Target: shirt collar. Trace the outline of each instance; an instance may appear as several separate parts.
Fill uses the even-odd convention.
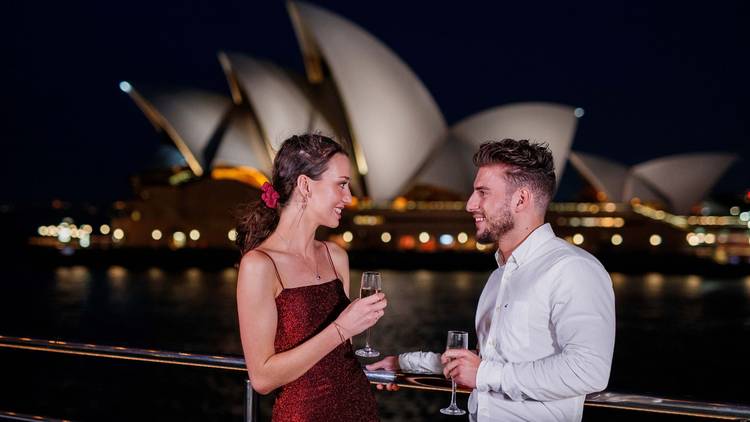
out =
[[[501,269],[509,262],[514,262],[518,266],[522,265],[522,263],[532,258],[534,253],[540,245],[555,237],[555,235],[549,223],[545,223],[530,233],[523,242],[516,247],[507,260],[504,263],[498,249],[495,253],[495,259]]]

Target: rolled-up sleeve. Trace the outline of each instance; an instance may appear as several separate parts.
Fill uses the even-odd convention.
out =
[[[551,323],[561,352],[538,360],[504,364],[501,369],[484,370],[494,375],[482,375],[483,382],[493,390],[502,391],[513,400],[520,401],[526,397],[540,401],[558,400],[587,394],[603,390],[608,383],[613,353],[615,334],[614,294],[609,276],[598,262],[580,258],[561,263],[554,270],[556,275],[551,292]]]
[[[441,362],[441,354],[429,352],[416,351],[418,352],[412,352],[400,354],[398,358],[401,370],[405,372],[416,373],[440,374],[443,370],[443,366]]]

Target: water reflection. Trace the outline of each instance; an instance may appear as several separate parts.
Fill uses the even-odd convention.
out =
[[[455,274],[456,287],[461,290],[467,290],[471,288],[472,279],[469,273],[464,272],[460,272]]]
[[[625,286],[625,282],[626,276],[621,273],[614,272],[609,274],[613,284],[613,289],[617,292],[624,288]]]
[[[49,337],[73,339],[80,335],[88,342],[129,343],[150,348],[240,355],[241,351],[236,319],[235,291],[237,270],[233,268],[211,271],[192,268],[185,271],[172,271],[159,269],[131,270],[114,266],[105,271],[91,270],[84,267],[62,267],[42,274],[35,272],[27,276],[30,281],[43,278],[46,283],[0,284],[0,317],[8,331],[21,333],[38,332],[52,333]],[[616,296],[618,330],[614,364],[610,385],[612,389],[663,393],[668,396],[683,393],[713,394],[728,401],[743,394],[735,387],[748,367],[745,350],[737,346],[737,341],[750,335],[750,276],[728,280],[683,276],[666,276],[661,274],[631,275],[612,273],[611,277]],[[489,272],[382,271],[384,287],[389,299],[389,309],[373,330],[373,342],[383,352],[388,354],[411,350],[443,350],[447,329],[469,330],[472,348],[476,342],[473,326],[477,301]],[[377,395],[384,415],[402,415],[406,409],[418,415],[424,408],[445,406],[445,395],[430,403],[427,395],[406,396],[400,395]],[[35,303],[35,320],[11,317],[19,311],[13,305],[24,306]],[[351,296],[357,298],[361,272],[355,269],[351,273]],[[694,366],[695,360],[709,361],[712,365]],[[358,336],[354,345],[362,345],[364,340]],[[417,416],[411,420],[428,420]]]
[[[694,275],[688,275],[684,281],[684,294],[691,299],[699,296],[701,292],[701,285],[703,280],[700,276]]]
[[[197,268],[193,267],[189,268],[185,271],[185,277],[189,284],[193,285],[193,286],[200,282],[202,278],[203,274],[201,270]]]
[[[158,282],[163,281],[165,276],[163,271],[159,268],[155,267],[150,267],[147,272],[148,278],[149,280]]]
[[[56,290],[64,297],[66,301],[74,302],[82,299],[89,292],[92,277],[88,267],[78,266],[73,267],[58,267],[54,274]]]
[[[644,276],[646,292],[647,297],[653,298],[657,298],[661,296],[663,288],[664,280],[664,276],[659,273],[648,273]]]
[[[119,266],[110,266],[107,272],[107,276],[111,290],[111,302],[125,302],[127,298],[128,282],[129,275],[127,269]]]
[[[121,284],[126,281],[128,275],[128,271],[124,267],[118,266],[110,266],[107,271],[107,276],[109,281],[114,284]]]
[[[433,277],[431,272],[424,270],[418,270],[413,273],[413,276],[416,282],[418,287],[423,288],[431,288],[433,281]]]
[[[236,268],[232,267],[228,267],[221,272],[221,278],[224,282],[229,283],[233,283],[237,281],[238,272]]]

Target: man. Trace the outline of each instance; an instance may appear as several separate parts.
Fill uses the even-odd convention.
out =
[[[367,367],[371,370],[378,369],[441,373],[472,389],[468,408],[471,421],[581,421],[586,394],[603,390],[608,382],[614,345],[615,331],[614,296],[610,277],[598,260],[588,253],[555,236],[549,224],[544,223],[546,209],[553,196],[556,184],[552,154],[546,146],[519,140],[505,139],[498,142],[485,142],[474,156],[474,164],[478,168],[473,191],[465,209],[473,215],[479,243],[497,243],[496,259],[499,267],[491,275],[480,297],[475,318],[479,354],[466,350],[448,350],[442,356],[428,352],[417,352],[388,357]]]

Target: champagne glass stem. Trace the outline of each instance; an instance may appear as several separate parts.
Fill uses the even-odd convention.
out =
[[[451,408],[456,407],[456,383],[452,378],[452,387],[451,404],[450,406]]]
[[[371,349],[370,342],[370,328],[367,328],[366,333],[365,349],[369,351]]]

